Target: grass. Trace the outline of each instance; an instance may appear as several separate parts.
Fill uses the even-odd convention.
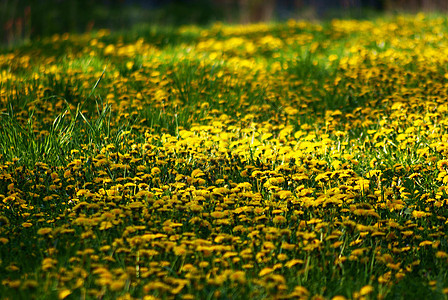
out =
[[[448,293],[447,194],[448,173],[447,144],[447,57],[440,54],[446,47],[447,22],[445,16],[398,15],[368,20],[335,20],[318,24],[300,21],[240,26],[217,24],[208,27],[186,26],[177,28],[139,27],[129,32],[111,33],[104,30],[82,35],[57,35],[0,52],[0,293],[4,299],[31,298],[247,299],[275,298],[380,299],[444,299]]]

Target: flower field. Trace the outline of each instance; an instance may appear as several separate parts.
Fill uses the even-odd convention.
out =
[[[0,296],[5,299],[339,299],[443,299],[448,296],[448,187],[448,18],[421,14],[384,17],[368,21],[342,20],[320,23],[296,21],[275,24],[192,26],[176,28],[139,27],[127,32],[112,33],[105,30],[81,35],[57,35],[9,50],[0,48]]]

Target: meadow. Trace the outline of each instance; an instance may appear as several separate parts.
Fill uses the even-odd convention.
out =
[[[448,22],[446,16],[417,14],[379,17],[371,20],[334,20],[320,23],[294,20],[271,24],[164,27],[142,26],[123,32],[97,31],[80,35],[58,34],[0,52],[0,294],[2,299],[445,299],[448,294],[448,222],[447,197],[448,167]]]

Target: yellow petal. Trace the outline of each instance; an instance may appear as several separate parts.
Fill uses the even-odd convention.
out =
[[[272,273],[274,270],[271,268],[265,268],[259,272],[259,276],[261,277],[268,274]]]
[[[60,299],[64,299],[71,294],[71,291],[67,289],[63,289],[65,290],[60,291],[58,295],[59,300]]]

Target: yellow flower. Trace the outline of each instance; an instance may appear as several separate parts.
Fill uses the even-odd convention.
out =
[[[291,260],[286,263],[285,264],[286,267],[290,268],[298,264],[303,264],[304,262],[303,260],[299,259],[293,259]]]
[[[374,289],[371,285],[368,285],[364,286],[360,289],[359,294],[362,296],[364,296],[373,292],[374,290]]]
[[[431,245],[434,243],[431,241],[425,240],[427,241],[423,241],[419,243],[419,246],[423,247],[424,246]]]
[[[289,258],[288,257],[286,254],[282,253],[278,255],[277,258],[279,261],[284,261]]]
[[[331,300],[346,300],[347,298],[343,296],[339,295],[332,297]]]
[[[263,269],[259,272],[258,276],[261,277],[262,277],[273,272],[274,270],[273,268],[269,268],[267,267]]]
[[[161,172],[160,168],[156,167],[153,167],[151,170],[151,174],[156,175],[161,173]]]
[[[429,214],[423,211],[414,210],[412,213],[412,216],[415,218],[420,218],[425,217]]]
[[[123,289],[125,285],[126,281],[124,280],[116,280],[110,283],[110,289],[113,291],[119,291]]]
[[[9,287],[14,288],[15,288],[15,289],[20,287],[21,283],[21,281],[19,280],[13,280],[8,282]]]
[[[45,228],[40,228],[37,232],[38,235],[45,235],[51,233],[53,229],[48,227],[43,227]]]
[[[200,169],[196,169],[192,171],[191,176],[191,177],[196,178],[202,176],[204,176],[205,175],[203,171]]]
[[[437,167],[439,171],[447,171],[448,169],[448,160],[444,159],[446,160],[441,160],[437,162]]]
[[[305,287],[301,286],[296,286],[294,289],[292,294],[299,297],[304,297],[308,298],[309,292]]]
[[[220,219],[226,217],[227,215],[227,213],[222,211],[215,211],[211,213],[210,216],[216,219]]]
[[[62,300],[63,299],[64,299],[70,295],[71,293],[71,291],[67,289],[62,289],[64,290],[59,291],[58,296],[58,298]]]
[[[448,253],[447,253],[443,251],[439,251],[436,253],[436,257],[439,258],[448,258]]]
[[[283,224],[287,222],[287,220],[284,216],[278,215],[276,215],[273,219],[273,223],[276,224]]]
[[[243,271],[236,271],[232,273],[231,273],[229,277],[229,279],[233,281],[237,281],[240,284],[244,284],[246,281],[246,273]]]

